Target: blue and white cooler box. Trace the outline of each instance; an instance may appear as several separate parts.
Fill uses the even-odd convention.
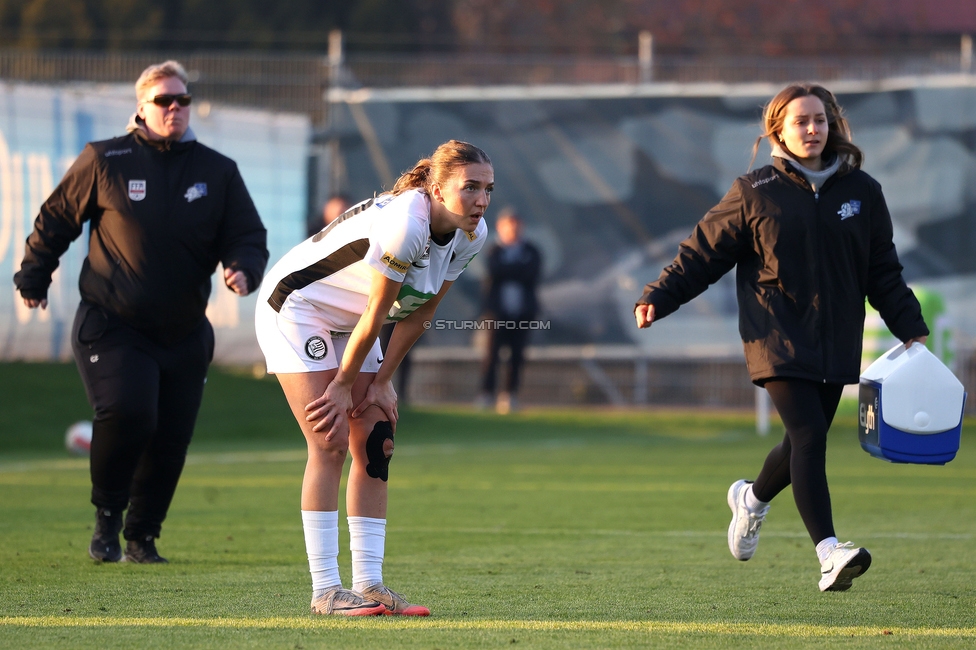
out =
[[[862,448],[873,456],[890,462],[943,465],[954,458],[959,448],[966,393],[962,384],[946,366],[923,345],[915,343],[908,350],[901,344],[896,345],[869,366],[860,377],[859,396],[859,438]]]

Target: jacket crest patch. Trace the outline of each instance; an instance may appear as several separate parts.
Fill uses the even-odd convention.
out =
[[[852,200],[841,205],[841,209],[836,213],[841,216],[841,220],[844,220],[860,213],[861,201],[856,200]]]
[[[188,203],[200,198],[207,196],[207,183],[196,183],[188,188],[184,196]]]
[[[128,185],[128,197],[133,201],[141,201],[146,198],[147,186],[146,180],[129,180]]]

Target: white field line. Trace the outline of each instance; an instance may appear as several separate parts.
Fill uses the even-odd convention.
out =
[[[357,620],[309,617],[225,618],[148,617],[144,618],[125,617],[13,616],[0,618],[0,627],[49,628],[100,628],[111,629],[128,627],[145,628],[274,629],[365,629],[375,631],[381,629],[444,631],[607,632],[623,632],[669,634],[707,634],[737,636],[814,638],[837,637],[877,637],[881,636],[976,639],[976,628],[839,626],[800,624],[763,624],[708,622],[701,623],[658,621],[566,621],[486,620],[394,619],[392,626],[388,617],[372,617]]]
[[[459,528],[443,527],[438,528],[426,527],[398,526],[394,525],[387,528],[391,532],[409,534],[445,534],[527,536],[559,536],[582,537],[598,536],[643,537],[658,537],[692,539],[726,538],[727,530],[680,530],[648,531],[601,529],[531,529],[496,527]],[[860,531],[859,539],[866,543],[873,539],[938,540],[955,540],[966,541],[974,539],[975,533],[917,533]],[[786,531],[772,531],[764,529],[762,534],[764,538],[808,539],[808,533],[802,530]]]

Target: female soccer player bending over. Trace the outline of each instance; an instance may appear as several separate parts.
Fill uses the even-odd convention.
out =
[[[256,313],[256,332],[270,372],[276,375],[307,442],[308,456],[301,496],[302,517],[313,588],[311,611],[317,614],[356,615],[389,614],[427,616],[430,609],[412,604],[384,585],[382,576],[387,506],[387,479],[398,415],[397,397],[390,380],[404,356],[429,325],[439,302],[487,239],[484,217],[494,185],[493,166],[484,151],[470,144],[453,140],[440,145],[428,159],[423,159],[397,180],[392,190],[353,206],[325,229],[292,249],[268,273],[260,291]],[[338,497],[341,473],[347,452],[352,455],[346,498],[352,560],[352,590],[342,588],[338,568]],[[384,322],[397,322],[384,359],[376,336]]]

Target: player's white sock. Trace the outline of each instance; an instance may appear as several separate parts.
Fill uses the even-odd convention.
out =
[[[313,598],[319,597],[331,588],[341,585],[337,559],[339,550],[338,531],[338,511],[309,511],[301,510],[306,547],[312,581]]]
[[[768,502],[762,502],[755,497],[753,489],[753,484],[749,484],[746,489],[745,498],[745,504],[750,511],[755,512],[768,505]]]
[[[816,547],[816,551],[819,559],[822,563],[829,557],[831,552],[838,543],[838,539],[835,537],[828,537],[819,542]]]
[[[347,516],[350,534],[350,546],[352,558],[353,590],[361,591],[371,585],[382,583],[382,567],[384,556],[386,520],[366,517]]]

